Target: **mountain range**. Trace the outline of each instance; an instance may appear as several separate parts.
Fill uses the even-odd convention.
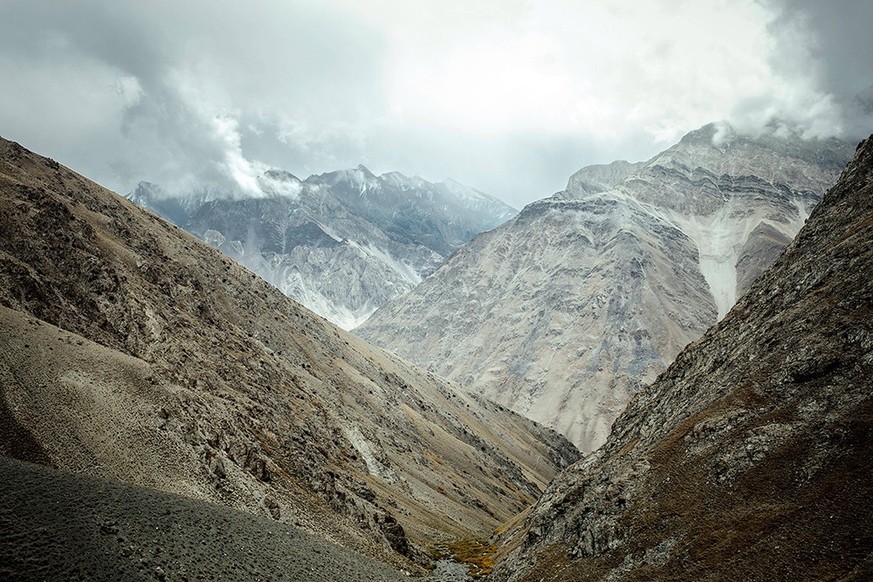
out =
[[[566,190],[526,206],[515,218],[469,242],[411,292],[385,304],[354,333],[516,411],[558,430],[585,452],[594,451],[605,441],[613,421],[634,394],[657,377],[685,345],[695,340],[722,317],[794,237],[825,190],[832,184],[851,155],[851,145],[837,139],[805,140],[796,135],[744,136],[724,124],[710,124],[683,137],[678,143],[645,162],[588,166],[570,177]]]
[[[423,573],[448,548],[497,580],[801,579],[866,580],[873,577],[872,481],[873,437],[873,136],[869,137],[776,261],[753,280],[721,320],[685,348],[651,385],[643,385],[617,419],[604,445],[585,458],[557,434],[359,340],[308,311],[208,245],[51,160],[0,139],[0,558],[0,576],[26,580],[83,578],[100,579],[287,578],[297,580],[392,580]],[[589,191],[620,174],[633,178],[626,163],[583,170],[575,182]]]
[[[354,169],[315,175],[303,180],[284,170],[268,170],[257,178],[264,197],[236,198],[209,191],[170,196],[157,185],[142,182],[128,198],[179,225],[250,269],[287,295],[346,330],[356,327],[385,302],[410,290],[440,265],[451,252],[481,232],[494,227],[515,215],[517,211],[485,193],[451,180],[435,183],[394,172],[377,176],[361,165]]]
[[[407,571],[420,571],[436,544],[469,537],[482,538],[534,501],[558,469],[579,458],[576,449],[561,436],[484,399],[473,396],[350,335],[307,310],[209,245],[54,161],[32,153],[12,141],[0,142],[0,454],[73,473],[111,479],[225,506],[278,521]]]

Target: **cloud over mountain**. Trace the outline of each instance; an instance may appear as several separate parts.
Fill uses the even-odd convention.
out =
[[[837,7],[805,0],[735,0],[699,3],[649,0],[626,7],[607,2],[439,2],[427,0],[401,4],[382,0],[366,3],[262,0],[254,3],[82,2],[8,0],[0,27],[0,74],[9,81],[0,99],[0,125],[4,132],[125,192],[144,179],[181,191],[207,186],[258,196],[256,176],[272,165],[305,175],[364,163],[378,172],[396,170],[434,180],[451,176],[519,205],[561,189],[561,179],[583,164],[611,161],[617,157],[648,158],[695,126],[727,118],[737,127],[754,133],[774,121],[799,126],[810,136],[865,133],[872,127],[871,42],[863,27],[873,16],[869,2],[843,2]]]

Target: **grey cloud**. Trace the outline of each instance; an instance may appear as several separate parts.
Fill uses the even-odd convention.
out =
[[[225,167],[229,156],[248,157],[236,144],[232,128],[243,128],[244,119],[265,110],[280,111],[286,119],[305,118],[310,124],[353,123],[360,116],[372,117],[381,106],[379,88],[371,79],[379,74],[379,40],[330,7],[312,2],[132,2],[11,0],[3,11],[11,17],[0,20],[0,45],[7,69],[13,62],[18,71],[42,78],[39,93],[58,93],[68,89],[59,85],[58,67],[84,71],[95,64],[101,74],[81,80],[92,83],[91,93],[104,95],[93,102],[70,105],[98,108],[109,99],[105,94],[118,91],[119,79],[133,77],[141,90],[136,101],[119,105],[120,117],[107,110],[102,124],[97,121],[78,142],[51,153],[63,161],[81,163],[83,147],[90,150],[82,170],[124,192],[143,179],[161,182],[170,190],[201,186],[232,190],[237,186]],[[41,119],[4,120],[3,127],[24,128],[40,124]],[[293,152],[295,145],[281,142],[273,144]]]
[[[649,157],[667,145],[642,129],[600,139],[567,131],[508,128],[496,135],[459,128],[420,127],[392,117],[384,64],[388,48],[380,33],[340,4],[310,0],[236,2],[228,0],[172,2],[168,0],[4,0],[0,28],[0,75],[8,86],[0,95],[0,133],[37,149],[124,193],[142,179],[160,183],[169,191],[208,187],[232,192],[241,188],[232,171],[248,164],[254,172],[263,164],[284,168],[301,176],[364,163],[377,172],[396,170],[434,180],[451,177],[491,193],[517,206],[564,188],[568,176],[583,165],[623,158],[635,161]],[[778,46],[772,65],[786,79],[787,95],[752,97],[736,104],[734,116],[760,128],[777,115],[809,124],[841,123],[852,137],[873,130],[873,41],[865,28],[873,19],[873,4],[867,1],[761,0],[777,14],[770,31]],[[676,46],[658,45],[653,56],[664,61],[675,58]],[[811,104],[804,92],[811,89],[829,97]]]
[[[651,139],[639,134],[618,144],[601,145],[584,136],[519,133],[487,137],[454,130],[436,132],[384,122],[386,99],[382,92],[382,38],[338,8],[315,2],[204,2],[65,0],[10,0],[5,12],[12,16],[0,22],[0,50],[20,68],[41,76],[43,93],[64,92],[57,84],[59,65],[85,72],[88,62],[98,67],[100,75],[82,76],[80,96],[91,90],[113,93],[112,77],[135,76],[141,90],[138,101],[126,103],[112,94],[92,103],[69,101],[72,108],[97,110],[110,100],[116,107],[86,129],[69,121],[76,112],[55,112],[56,131],[71,136],[63,143],[46,143],[47,153],[124,193],[141,180],[159,182],[170,192],[200,187],[237,190],[224,165],[235,144],[215,132],[214,116],[223,116],[236,123],[240,158],[284,168],[303,176],[364,163],[381,172],[397,170],[438,181],[449,176],[490,192],[518,206],[563,188],[568,176],[582,165],[635,155],[636,150],[652,153]],[[11,126],[21,130],[23,141],[41,119],[5,120],[0,110],[0,133]],[[198,110],[197,96],[191,97],[179,83],[184,79],[210,103]]]
[[[774,56],[774,66],[788,76],[813,75],[818,89],[831,97],[843,124],[844,135],[857,139],[866,136],[873,128],[873,37],[869,30],[873,17],[873,4],[868,0],[842,0],[838,2],[822,2],[818,0],[769,0],[768,4],[776,11],[776,17],[771,26],[772,33],[778,44],[778,49]],[[798,37],[798,32],[807,33],[807,37]],[[797,57],[808,55],[812,60]]]

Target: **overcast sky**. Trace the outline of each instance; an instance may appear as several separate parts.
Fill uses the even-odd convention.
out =
[[[586,164],[647,158],[708,121],[727,120],[745,131],[756,131],[775,118],[798,126],[810,137],[839,135],[856,139],[873,131],[873,3],[868,0],[541,0],[148,0],[0,0],[0,135],[56,159],[124,194],[142,180],[157,182],[172,192],[207,186],[257,195],[254,177],[268,167],[280,167],[301,176],[364,164],[377,173],[397,170],[436,181],[451,177],[519,206],[563,188],[570,174]]]

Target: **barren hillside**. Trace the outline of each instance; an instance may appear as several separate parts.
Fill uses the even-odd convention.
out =
[[[451,537],[488,536],[496,526],[530,504],[560,466],[576,460],[576,450],[559,436],[495,405],[486,404],[336,328],[194,237],[49,159],[34,154],[12,142],[0,141],[0,414],[0,453],[70,471],[112,478],[225,505],[302,526],[330,540],[400,566],[427,561],[423,549]]]

